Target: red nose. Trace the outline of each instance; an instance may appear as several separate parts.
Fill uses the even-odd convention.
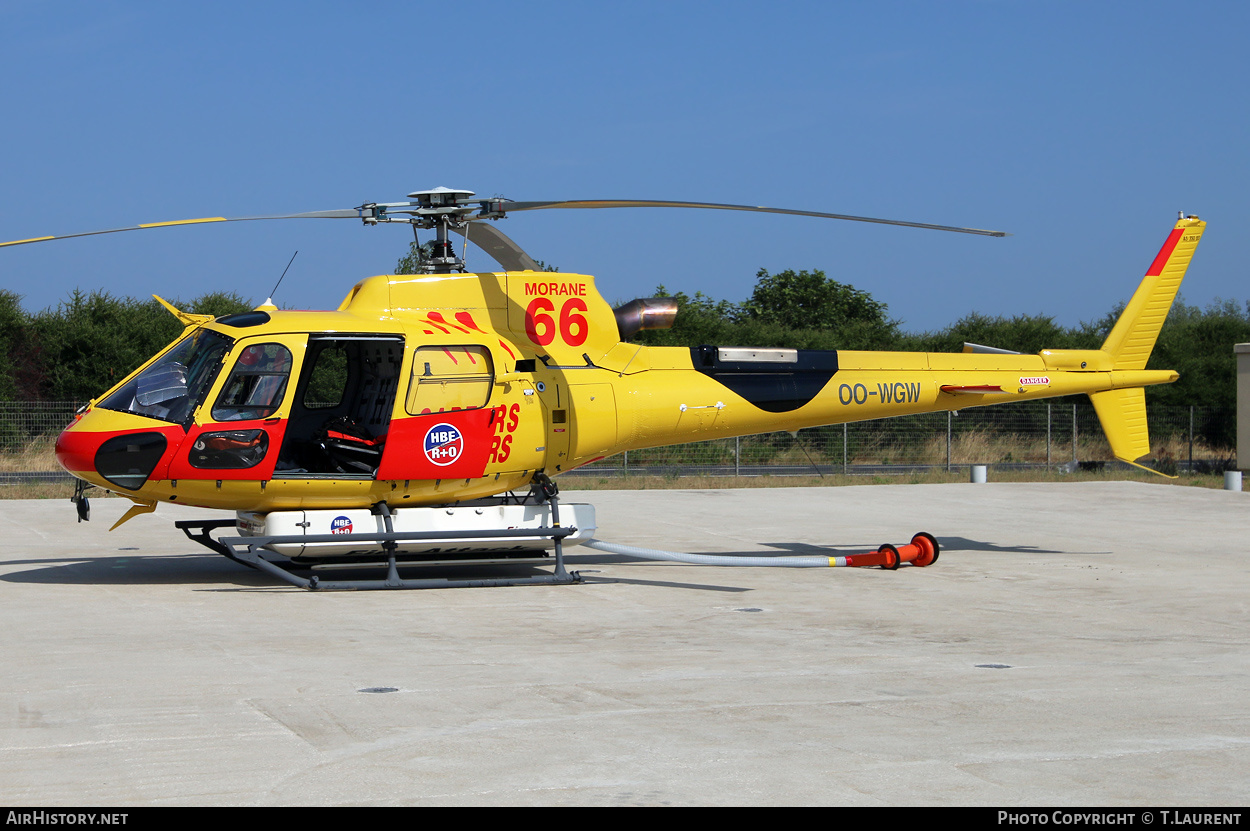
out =
[[[58,462],[66,471],[72,474],[79,472],[94,472],[94,455],[103,439],[100,433],[82,430],[78,428],[83,415],[77,415],[74,420],[58,437],[55,444],[55,455]]]
[[[80,416],[58,436],[55,448],[56,457],[60,465],[72,474],[91,481],[101,478],[110,484],[129,490],[139,490],[161,465],[171,444],[176,445],[183,431],[176,425],[154,425],[147,429],[111,430],[91,429],[100,423],[91,410]]]

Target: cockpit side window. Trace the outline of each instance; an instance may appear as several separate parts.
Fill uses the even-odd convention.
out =
[[[291,351],[278,342],[249,345],[240,353],[230,374],[212,409],[212,418],[216,421],[229,421],[268,418],[274,415],[281,406],[287,387],[292,365]]]

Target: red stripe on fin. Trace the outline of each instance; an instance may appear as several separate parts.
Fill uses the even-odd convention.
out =
[[[1161,274],[1183,234],[1183,229],[1177,228],[1172,231],[1155,259],[1146,274],[1146,276],[1157,276]]]

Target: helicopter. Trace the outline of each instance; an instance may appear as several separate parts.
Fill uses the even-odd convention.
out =
[[[766,212],[1001,237],[1006,232],[760,206],[633,200],[519,202],[443,187],[410,193],[407,201],[297,214],[183,220],[0,243],[0,247],[107,233],[213,222],[308,218],[355,219],[369,226],[397,223],[435,232],[419,274],[372,276],[355,284],[335,311],[281,311],[269,299],[251,311],[214,318],[183,312],[157,297],[186,327],[178,339],[84,407],[56,441],[56,459],[77,481],[74,498],[80,521],[89,518],[88,487],[125,495],[133,504],[113,528],[163,502],[236,511],[236,519],[176,522],[188,537],[219,553],[308,590],[577,582],[563,566],[563,546],[594,543],[594,506],[568,503],[562,523],[556,476],[623,451],[703,440],[1078,394],[1089,394],[1115,457],[1133,465],[1150,452],[1143,387],[1176,381],[1177,372],[1144,368],[1206,224],[1183,211],[1100,350],[1045,349],[1033,356],[967,343],[962,353],[906,353],[718,346],[656,347],[630,342],[639,331],[671,327],[677,308],[671,298],[640,298],[613,310],[588,275],[545,271],[495,224],[510,213],[542,209],[681,208]],[[554,573],[487,580],[400,579],[398,564],[545,562],[554,549]],[[828,558],[828,565],[927,565],[938,558],[938,542],[923,532],[905,546],[884,546],[868,558]],[[330,580],[299,577],[281,561],[300,567],[385,566],[382,580]],[[468,272],[450,236],[457,233],[498,261],[501,272]],[[212,534],[233,526],[239,537]]]

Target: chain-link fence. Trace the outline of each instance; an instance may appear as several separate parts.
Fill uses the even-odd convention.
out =
[[[787,475],[853,473],[898,473],[936,469],[954,470],[976,464],[1018,468],[1062,466],[1099,469],[1113,459],[1091,404],[1084,401],[1030,402],[878,420],[802,430],[795,435],[780,432],[706,441],[618,454],[572,472],[602,476],[631,474],[692,475]],[[1147,408],[1154,466],[1166,472],[1219,472],[1235,468],[1236,453],[1229,437],[1236,435],[1234,409],[1153,406]],[[58,433],[71,421],[81,402],[0,402],[0,482],[54,480],[63,477],[52,449]]]
[[[69,477],[56,463],[54,452],[55,437],[73,420],[74,415],[85,402],[55,401],[0,401],[0,484],[18,481],[57,481]]]
[[[981,464],[1005,468],[1060,467],[1101,470],[1114,459],[1091,403],[1083,401],[1031,402],[876,420],[802,430],[796,434],[778,432],[622,453],[581,468],[574,473],[600,475],[785,475],[855,473],[902,473],[935,469],[953,470]],[[1235,434],[1235,411],[1212,408],[1155,406],[1147,408],[1154,466],[1164,472],[1219,472],[1235,468],[1235,451],[1226,438]]]

